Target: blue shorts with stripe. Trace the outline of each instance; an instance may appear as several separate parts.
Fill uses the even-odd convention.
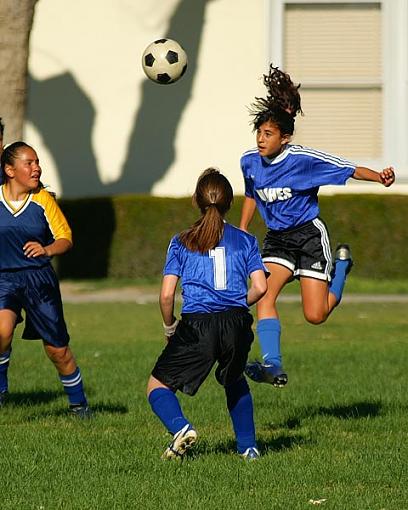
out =
[[[263,263],[274,263],[285,266],[292,272],[294,277],[309,277],[321,280],[330,281],[332,269],[332,259],[329,235],[326,225],[319,217],[313,220],[305,223],[295,228],[282,231],[268,230],[263,243],[262,256]]]
[[[0,271],[0,310],[7,309],[14,311],[17,315],[17,322],[22,322],[22,309],[25,313],[25,327],[22,337],[26,339],[41,339],[48,343],[57,347],[67,346],[69,342],[69,336],[64,318],[58,279],[51,265],[47,265],[39,268],[5,271]]]

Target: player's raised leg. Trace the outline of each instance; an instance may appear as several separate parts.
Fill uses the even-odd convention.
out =
[[[264,382],[279,387],[285,386],[288,380],[287,375],[282,366],[282,359],[280,345],[281,327],[276,302],[278,296],[285,284],[291,279],[293,275],[292,271],[283,265],[272,263],[265,264],[270,274],[268,281],[268,289],[265,295],[257,304],[257,330],[262,356],[262,363],[256,361],[248,363],[245,370],[246,375],[255,382]]]
[[[348,244],[339,244],[335,250],[333,274],[332,275],[332,279],[329,286],[329,293],[334,295],[336,299],[336,305],[340,303],[346,280],[346,278],[350,271],[353,265],[353,262],[350,248]]]
[[[324,280],[305,277],[300,278],[301,291],[304,315],[307,321],[313,324],[320,324],[325,321],[336,306],[340,303],[347,276],[353,264],[350,249],[348,245],[339,245],[335,252],[334,268],[332,274],[332,279],[330,283]]]

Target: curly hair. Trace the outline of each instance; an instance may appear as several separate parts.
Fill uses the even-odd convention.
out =
[[[295,85],[288,74],[270,64],[269,73],[263,76],[263,82],[267,90],[266,98],[255,97],[255,102],[249,107],[250,115],[254,118],[251,122],[255,132],[264,122],[271,121],[278,126],[282,134],[292,135],[294,130],[294,123],[296,115],[299,113],[303,114],[301,106],[301,98],[299,92],[300,84]]]

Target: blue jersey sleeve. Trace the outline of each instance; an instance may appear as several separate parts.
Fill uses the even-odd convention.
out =
[[[180,244],[179,240],[176,235],[170,242],[167,253],[165,265],[163,271],[163,275],[175,275],[179,277],[181,276],[181,272],[180,249]]]
[[[325,185],[344,185],[349,178],[354,174],[356,166],[354,163],[341,158],[318,151],[313,151],[314,155],[310,159],[311,182],[313,187],[317,187]]]
[[[259,249],[257,240],[254,236],[250,236],[250,247],[248,255],[247,264],[248,275],[258,270],[262,270],[266,273],[269,273],[263,263]]]
[[[250,168],[246,165],[245,158],[243,155],[240,162],[241,168],[242,174],[243,172],[245,191],[244,190],[245,196],[246,196],[250,198],[254,198],[255,194],[254,187],[254,183],[253,179],[250,178],[250,171],[249,173]]]

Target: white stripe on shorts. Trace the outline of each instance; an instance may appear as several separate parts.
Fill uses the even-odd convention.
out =
[[[277,257],[265,257],[261,260],[265,263],[274,263],[285,266],[287,268],[293,272],[294,272],[295,266],[295,265],[288,261],[288,260]]]
[[[315,218],[313,221],[314,226],[321,232],[321,240],[323,252],[324,256],[326,260],[325,274],[330,277],[330,275],[332,268],[332,260],[329,237],[327,230],[323,222],[319,218]]]

